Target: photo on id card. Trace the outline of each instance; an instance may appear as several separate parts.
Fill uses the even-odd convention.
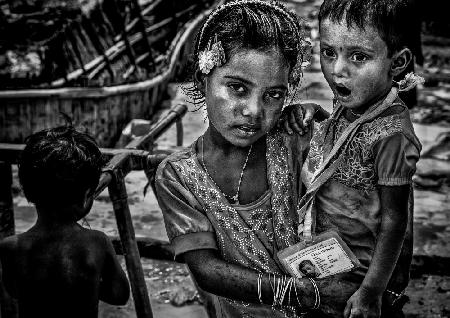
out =
[[[278,256],[285,269],[293,276],[299,278],[305,277],[314,278],[324,278],[339,273],[352,271],[361,265],[356,257],[336,232],[332,231],[327,231],[315,237],[312,243],[307,246],[303,241],[278,252]]]

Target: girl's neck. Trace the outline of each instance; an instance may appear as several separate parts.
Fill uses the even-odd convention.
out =
[[[214,126],[210,125],[202,138],[205,146],[205,150],[211,153],[215,153],[223,157],[227,157],[231,155],[234,156],[238,153],[248,153],[248,147],[242,147],[236,146],[231,143],[227,140],[216,130]]]

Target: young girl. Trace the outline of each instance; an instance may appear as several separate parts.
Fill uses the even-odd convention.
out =
[[[278,251],[297,242],[295,206],[300,192],[299,170],[309,142],[296,135],[288,135],[275,128],[289,93],[299,83],[300,69],[305,48],[303,28],[296,15],[276,2],[250,0],[229,2],[211,13],[197,35],[195,56],[198,60],[195,77],[197,88],[194,95],[205,102],[209,120],[208,130],[187,150],[173,154],[159,166],[156,177],[157,197],[163,213],[167,232],[177,257],[184,258],[199,286],[211,296],[216,317],[274,317],[295,316],[296,311],[320,307],[319,285],[312,279],[297,280],[284,274],[277,256]],[[344,283],[326,281],[328,294],[321,293],[322,300],[326,299],[324,309],[341,314],[343,309],[333,311],[334,306],[350,296],[349,292],[337,295]]]

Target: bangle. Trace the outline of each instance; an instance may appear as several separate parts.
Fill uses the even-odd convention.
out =
[[[294,289],[296,297],[297,303],[301,310],[303,307],[301,303],[298,298],[298,295],[296,285],[297,280],[295,277],[294,288]],[[303,315],[307,313],[307,311],[303,312],[301,312],[300,315]]]
[[[261,289],[262,285],[262,278],[263,274],[262,273],[258,273],[257,285],[258,293],[258,297],[261,305],[262,303],[263,305],[262,297],[262,293]]]
[[[315,302],[313,308],[314,309],[318,309],[320,306],[320,302],[321,302],[319,290],[316,283],[313,278],[309,278],[309,279],[312,284],[314,288],[315,294]]]

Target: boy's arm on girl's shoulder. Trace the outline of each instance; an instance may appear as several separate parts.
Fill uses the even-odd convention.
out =
[[[130,294],[130,290],[128,280],[117,258],[115,251],[109,238],[103,233],[99,231],[99,234],[102,238],[104,247],[103,248],[105,254],[103,266],[101,274],[101,278],[99,296],[100,300],[113,305],[123,305],[127,303]]]
[[[312,122],[315,121],[320,122],[328,118],[329,118],[330,114],[324,109],[320,105],[313,103],[302,103],[300,104],[291,104],[285,107],[281,116],[279,124],[284,130],[286,133],[291,134],[296,133],[302,136],[309,132],[312,126]]]

